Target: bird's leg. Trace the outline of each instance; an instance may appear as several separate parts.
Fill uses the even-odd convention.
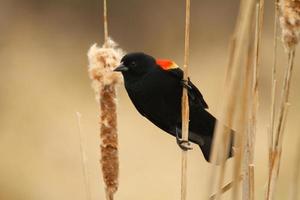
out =
[[[176,141],[178,145],[181,149],[185,151],[193,149],[192,148],[190,142],[185,140],[182,140],[179,135],[179,131],[177,127],[176,128]]]
[[[193,88],[189,85],[190,78],[189,78],[186,80],[182,79],[181,81],[181,85],[187,89],[188,90]]]

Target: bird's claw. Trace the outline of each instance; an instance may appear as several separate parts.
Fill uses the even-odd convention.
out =
[[[188,141],[179,139],[178,137],[177,140],[176,140],[179,147],[184,151],[192,150],[191,143]]]
[[[189,141],[180,139],[179,131],[177,127],[176,128],[176,141],[178,145],[183,151],[187,151],[192,149],[191,144]]]
[[[189,78],[186,80],[182,79],[181,82],[182,86],[186,88],[187,89],[192,89],[192,88],[189,84],[190,79]]]

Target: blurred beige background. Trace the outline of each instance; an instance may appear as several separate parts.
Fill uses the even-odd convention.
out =
[[[98,0],[85,1],[81,0],[0,0],[0,113],[0,200],[79,200],[86,199],[80,153],[80,143],[76,115],[77,111],[81,113],[83,131],[87,136],[88,171],[90,177],[92,200],[104,199],[102,178],[99,168],[99,144],[97,120],[98,109],[87,73],[87,51],[92,43],[103,43],[102,16],[102,1]],[[179,199],[180,191],[180,153],[174,138],[164,133],[139,115],[129,100],[122,85],[119,90],[120,182],[119,190],[115,199],[141,199],[146,200]],[[144,51],[156,57],[169,58],[182,65],[183,61],[184,11],[184,1],[165,0],[155,1],[129,0],[125,1],[109,0],[109,33],[126,52],[137,51]],[[210,112],[217,115],[222,92],[227,55],[228,42],[235,23],[239,2],[235,0],[220,1],[214,0],[192,0],[191,31],[191,78],[201,90],[210,107]],[[267,172],[267,144],[266,133],[269,115],[270,93],[270,73],[272,61],[272,4],[266,1],[265,23],[263,36],[260,89],[259,129],[257,134],[256,157],[256,199],[263,199]],[[300,130],[299,120],[300,100],[299,86],[300,82],[299,54],[297,54],[291,92],[291,105],[284,143],[284,149],[276,199],[287,199],[295,159]],[[204,199],[210,165],[204,160],[197,146],[189,155],[188,200]],[[279,71],[281,77],[286,58],[280,44]],[[228,164],[226,181],[230,180],[232,159]],[[231,198],[228,193],[225,198]]]

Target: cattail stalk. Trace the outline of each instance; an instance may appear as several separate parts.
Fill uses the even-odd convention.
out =
[[[103,26],[104,30],[104,44],[105,46],[108,42],[109,37],[108,36],[108,24],[107,9],[107,0],[103,0],[103,24],[104,28]]]
[[[100,161],[102,169],[102,173],[105,184],[106,200],[114,200],[114,194],[118,188],[119,165],[118,154],[118,145],[117,122],[116,86],[121,82],[121,75],[112,71],[120,62],[124,52],[119,48],[113,40],[108,37],[108,29],[107,4],[106,0],[103,0],[104,42],[103,46],[99,47],[95,44],[91,46],[88,52],[89,66],[89,73],[95,93],[97,101],[99,102],[99,109],[100,117],[99,115],[100,137],[101,143],[100,145],[101,157]]]
[[[300,153],[299,155],[300,149],[300,136],[298,141],[297,148],[298,146],[296,153],[296,162],[294,167],[294,171],[292,175],[291,189],[290,192],[290,200],[297,200],[299,195],[300,181]]]
[[[76,112],[77,119],[79,132],[80,142],[80,149],[81,155],[82,167],[84,179],[85,190],[86,194],[86,200],[91,200],[91,195],[90,184],[88,170],[87,160],[86,149],[86,136],[87,135],[83,134],[81,124],[81,114],[78,112]]]
[[[190,26],[190,0],[186,0],[186,9],[185,30],[185,40],[184,59],[184,63],[183,67],[184,73],[184,80],[187,81],[188,79],[189,54],[189,48]],[[189,104],[187,90],[184,86],[183,88],[182,101],[182,140],[187,141],[188,141],[189,127]],[[181,200],[186,200],[187,196],[187,151],[182,150],[181,181]]]
[[[289,103],[289,95],[291,83],[291,79],[293,70],[295,53],[295,48],[299,41],[300,35],[300,0],[281,0],[278,7],[279,13],[279,19],[281,27],[282,33],[282,41],[286,51],[288,55],[288,63],[285,72],[284,80],[281,95],[280,107],[278,113],[278,118],[276,128],[273,128],[274,125],[271,120],[272,140],[272,149],[270,157],[270,167],[269,171],[268,184],[266,194],[266,200],[272,200],[274,196],[277,179],[279,172],[282,149],[283,135],[288,111]],[[272,112],[274,112],[274,108],[272,108]]]
[[[293,51],[289,53],[289,55],[288,68],[286,69],[284,82],[281,99],[281,106],[279,112],[279,116],[278,123],[276,128],[276,132],[274,144],[274,148],[278,147],[280,145],[280,141],[279,141],[282,136],[280,135],[283,124],[283,118],[285,110],[285,104],[288,103],[290,87],[291,83],[291,78],[294,64],[293,66],[295,52],[294,50],[290,50]]]
[[[118,65],[123,54],[121,50],[117,48],[115,43],[109,38],[105,45],[103,45],[100,49],[95,43],[90,49],[88,53],[89,63],[89,74],[93,84],[96,96],[100,106],[99,110],[100,114],[99,118],[100,132],[100,137],[101,143],[100,147],[101,151],[101,162],[103,178],[106,186],[105,190],[106,192],[107,200],[113,200],[113,194],[117,191],[118,187],[119,162],[118,159],[118,146],[117,123],[116,85],[122,81],[121,76],[117,73],[113,72],[114,67]]]

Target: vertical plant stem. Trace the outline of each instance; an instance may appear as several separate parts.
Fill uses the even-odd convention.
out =
[[[274,150],[272,152],[271,164],[269,173],[267,189],[266,198],[266,200],[271,200],[273,199],[273,195],[275,190],[275,182],[276,176],[274,168],[277,164],[278,163],[278,159],[279,157],[277,156],[277,152],[278,151]]]
[[[218,191],[218,192],[214,194],[209,197],[209,200],[213,200],[217,199],[218,193],[221,193],[222,194],[230,190],[234,185],[235,183],[236,185],[236,181],[231,181],[232,182],[227,183],[226,185],[221,188],[221,191]],[[243,180],[243,176],[240,176],[238,180],[237,181],[238,182],[242,181]]]
[[[104,29],[104,43],[106,46],[108,39],[108,24],[107,9],[107,0],[103,0],[103,13]]]
[[[255,188],[254,171],[255,167],[254,169],[254,164],[251,164],[248,166],[249,170],[248,168],[249,172],[249,181],[250,191],[249,195],[250,193],[249,198],[250,200],[254,200],[255,196]]]
[[[254,198],[255,187],[254,183],[254,160],[255,142],[257,123],[257,113],[259,100],[258,95],[258,75],[260,60],[260,50],[262,30],[263,25],[264,5],[264,0],[260,0],[256,7],[256,20],[254,44],[254,50],[253,73],[252,86],[251,91],[252,101],[250,101],[249,108],[251,108],[250,115],[247,132],[246,142],[245,146],[246,150],[245,153],[246,153],[245,157],[247,166],[245,168],[247,172],[244,174],[248,176],[244,185],[244,198],[248,200],[253,200]]]
[[[283,117],[285,105],[288,101],[289,99],[289,95],[291,80],[292,73],[293,69],[293,65],[295,53],[295,50],[290,50],[289,54],[288,55],[288,67],[285,73],[284,85],[283,85],[281,101],[281,105],[279,113],[279,118],[276,130],[275,146],[278,146],[279,144],[279,139],[281,138],[280,131],[283,124]]]
[[[271,93],[271,97],[270,118],[270,125],[268,133],[269,159],[269,172],[268,178],[269,176],[268,183],[266,197],[266,199],[270,199],[271,187],[270,183],[271,181],[272,171],[274,159],[274,154],[273,156],[274,148],[274,132],[275,120],[276,106],[275,108],[276,101],[275,97],[276,93],[276,87],[277,83],[276,78],[277,52],[278,32],[278,0],[275,0],[274,7],[274,23],[273,44],[273,60],[271,86],[272,84]]]
[[[239,77],[237,76],[241,76],[245,78],[244,85],[243,89],[240,94],[241,96],[241,103],[240,110],[238,118],[238,134],[236,134],[235,145],[237,149],[235,153],[233,180],[237,180],[240,175],[241,169],[243,162],[243,154],[245,146],[245,139],[247,131],[247,117],[249,109],[249,104],[248,102],[250,89],[251,73],[248,73],[250,69],[250,64],[246,64],[244,68],[240,66],[240,73],[233,76],[233,81],[237,81]],[[250,33],[250,28],[253,21],[253,17],[255,1],[246,1],[243,8],[244,12],[244,19],[241,20],[240,37],[240,45],[242,44],[246,46],[246,48],[240,47],[239,52],[237,49],[237,54],[235,59],[240,62],[243,60],[243,56],[248,56],[245,58],[249,59],[250,55],[248,49],[248,53],[241,54],[244,52],[247,52],[247,46],[251,43],[250,38],[251,40]],[[240,198],[238,193],[240,186],[237,181],[233,188],[232,199],[236,200]],[[234,65],[239,65],[242,63],[233,62]],[[235,82],[234,84],[240,84]]]
[[[114,194],[118,191],[119,181],[119,169],[118,142],[117,119],[117,104],[116,87],[121,81],[121,75],[117,74],[113,71],[120,62],[123,52],[120,48],[118,48],[116,43],[108,37],[107,8],[107,0],[103,0],[104,37],[104,43],[101,48],[97,47],[97,44],[92,45],[88,52],[89,66],[89,77],[91,78],[96,97],[99,104],[99,113],[100,141],[101,141],[100,146],[101,157],[100,162],[102,171],[103,179],[105,186],[106,200],[114,200]]]
[[[256,96],[257,80],[257,73],[258,55],[259,27],[259,23],[260,7],[259,3],[256,3],[255,25],[254,38],[254,44],[250,44],[255,48],[247,50],[250,52],[247,59],[252,59],[253,63],[248,63],[246,74],[247,80],[252,83],[252,87],[248,86],[251,88],[245,87],[245,91],[249,90],[251,97],[248,105],[249,107],[249,113],[245,140],[244,155],[243,172],[244,178],[242,188],[242,200],[250,200],[253,195],[251,193],[254,189],[251,183],[254,183],[254,180],[252,180],[254,171],[253,159],[254,147],[253,148],[255,137],[254,139],[255,133],[255,118],[256,114],[255,105],[257,100]],[[248,74],[252,74],[252,80],[248,75]],[[249,33],[252,34],[252,32]]]
[[[76,112],[77,119],[79,132],[80,142],[81,159],[82,163],[82,170],[84,178],[85,191],[86,195],[86,200],[91,200],[91,193],[89,181],[88,167],[87,163],[86,146],[86,136],[87,135],[83,134],[81,126],[81,114],[78,112]]]
[[[240,3],[239,13],[238,15],[233,33],[230,39],[228,52],[229,51],[228,61],[226,70],[225,81],[226,89],[227,87],[227,83],[228,85],[231,80],[232,76],[232,68],[233,62],[236,52],[236,46],[238,30],[239,30],[241,17],[243,13],[242,14],[242,9],[244,4],[244,0],[241,0]],[[222,125],[218,125],[218,122],[217,122],[215,130],[214,138],[212,144],[211,154],[210,157],[210,161],[213,162],[217,161],[219,159],[220,155],[218,155],[218,148],[220,148],[224,150],[225,144],[224,145],[221,141],[227,142],[228,138],[225,133],[222,132],[226,131],[224,130]],[[209,184],[208,196],[212,193],[213,189],[217,175],[217,173],[215,173],[217,170],[216,166],[212,166],[211,173],[211,175],[208,186]],[[221,174],[219,181],[219,186],[220,186],[217,192],[214,196],[213,198],[215,199],[219,199],[220,195],[225,191],[221,189],[221,185],[223,181],[222,177],[225,175],[222,171],[224,172],[225,171],[224,164],[225,160],[221,165]],[[232,109],[232,116],[234,115],[234,111]],[[219,145],[223,145],[222,146],[223,147],[219,147]],[[222,133],[222,137],[220,134]]]
[[[291,78],[293,69],[294,62],[295,50],[291,50],[289,51],[288,62],[288,66],[285,73],[283,88],[282,87],[281,103],[278,116],[278,123],[276,127],[276,129],[272,154],[271,165],[269,173],[267,190],[266,195],[266,199],[268,200],[272,200],[274,196],[277,179],[279,172],[280,164],[282,149],[283,136],[289,104],[288,102],[289,98],[289,94],[291,82]]]
[[[235,115],[237,100],[237,96],[240,95],[239,84],[240,86],[240,77],[243,77],[242,72],[245,67],[241,67],[241,65],[245,51],[245,47],[249,40],[249,28],[251,24],[252,20],[253,10],[255,1],[251,0],[245,1],[241,0],[239,15],[236,24],[233,47],[230,52],[229,64],[231,64],[231,67],[228,67],[226,87],[227,88],[225,96],[222,107],[222,115],[220,118],[221,123],[217,124],[213,142],[211,157],[211,162],[215,163],[220,158],[224,158],[226,151],[220,152],[227,143],[228,141],[221,140],[224,136],[223,124],[224,122],[227,126],[232,127],[233,119]],[[241,153],[242,146],[235,146],[235,165],[235,174],[233,180],[233,188],[236,188],[239,183],[238,179],[240,175]],[[209,188],[208,192],[211,194],[215,185],[215,181],[217,172],[217,168],[213,166],[211,172],[211,176],[209,180]],[[238,145],[242,144],[241,140],[243,136],[242,135],[244,132],[244,124],[240,126],[236,134],[235,133],[235,138],[239,140]],[[215,199],[218,199],[220,195],[218,193]],[[245,120],[240,119],[242,124]]]
[[[299,155],[300,149],[300,137],[298,137],[298,148],[296,150],[296,160],[294,168],[294,171],[292,175],[291,189],[290,192],[290,200],[297,200],[299,195],[300,181],[300,153]]]
[[[185,40],[184,57],[184,80],[187,80],[188,78],[189,73],[188,69],[189,63],[189,49],[190,31],[190,0],[186,0],[186,11],[185,28]]]
[[[186,0],[186,9],[185,30],[185,39],[184,60],[184,64],[183,68],[184,72],[184,80],[187,81],[188,79],[189,54],[189,48],[190,26],[190,0]],[[184,141],[188,141],[189,127],[189,103],[188,99],[187,90],[184,86],[183,88],[182,101],[182,138]],[[181,179],[181,200],[186,200],[187,196],[187,151],[182,150],[182,154]]]
[[[275,114],[276,108],[275,107],[276,83],[276,75],[277,55],[277,51],[278,31],[278,0],[275,0],[274,7],[274,20],[273,47],[273,57],[272,76],[272,80],[271,84],[272,86],[271,95],[271,99],[270,126],[269,147],[269,151],[271,151],[272,151],[273,147],[273,141],[274,135],[273,137],[274,128],[275,122],[274,124]],[[271,153],[269,152],[269,160],[271,160]]]
[[[274,57],[272,73],[272,100],[270,130],[269,136],[271,153],[269,153],[269,160],[270,165],[269,170],[268,184],[266,194],[266,200],[272,200],[274,196],[277,179],[279,173],[282,149],[282,145],[284,132],[289,104],[289,93],[291,84],[291,80],[293,69],[295,53],[295,48],[299,40],[299,26],[297,26],[300,17],[299,12],[299,6],[298,1],[285,0],[280,2],[279,6],[279,0],[275,0],[274,43]],[[280,21],[282,32],[282,41],[284,45],[285,49],[288,53],[288,62],[284,77],[283,85],[281,93],[281,97],[276,126],[274,121],[275,105],[276,80],[275,76],[276,70],[276,61],[277,39],[277,21]],[[278,16],[279,20],[276,20]]]
[[[278,176],[280,165],[280,164],[282,149],[281,144],[282,146],[282,137],[284,130],[284,129],[286,122],[287,115],[288,113],[289,103],[286,103],[284,106],[284,111],[282,119],[282,124],[280,132],[281,138],[279,140],[278,146],[273,150],[272,154],[272,158],[271,169],[269,175],[269,179],[267,189],[266,199],[269,200],[273,200],[274,198],[275,191],[276,187],[276,184]]]
[[[223,184],[225,176],[226,166],[227,153],[225,153],[221,156],[220,173],[218,189],[218,192],[216,194],[216,199],[220,198],[220,196],[223,192]],[[225,130],[223,136],[223,141],[224,141],[221,145],[222,152],[228,152],[229,144],[227,141],[229,141],[229,137],[231,136],[230,130]]]
[[[269,171],[271,167],[272,157],[272,153],[274,149],[273,150],[274,142],[274,135],[273,137],[274,130],[275,120],[274,122],[275,116],[275,112],[276,110],[275,105],[276,85],[276,80],[272,78],[273,79],[272,81],[271,98],[271,103],[270,122],[270,126],[268,136],[269,159]]]

